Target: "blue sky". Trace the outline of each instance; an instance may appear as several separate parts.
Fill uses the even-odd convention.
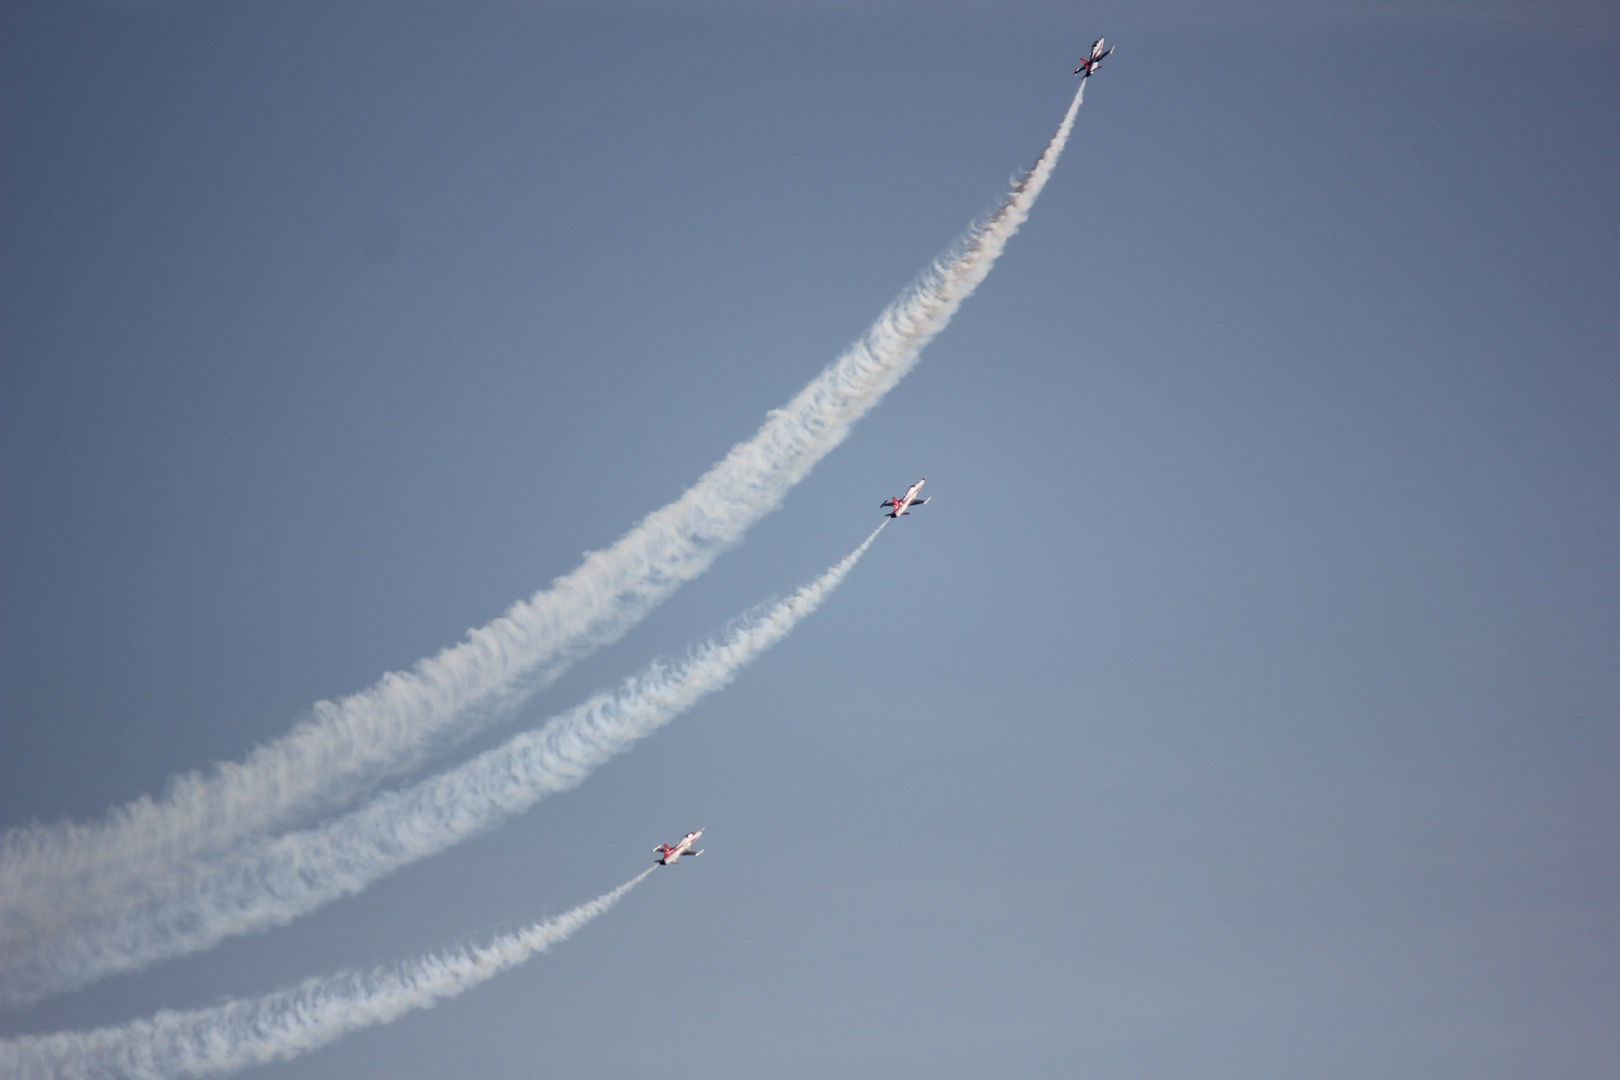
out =
[[[1069,100],[1078,53],[1101,33],[1120,49],[1092,83],[1068,151],[1024,231],[915,372],[738,547],[639,626],[447,762],[549,716],[824,570],[871,531],[878,501],[925,474],[935,501],[884,534],[838,595],[738,681],[567,795],[290,926],[0,1016],[4,1035],[106,1024],[484,937],[582,903],[639,872],[652,845],[706,824],[707,856],[656,876],[558,951],[449,1002],[255,1076],[821,1077],[1607,1077],[1620,1061],[1620,815],[1617,811],[1620,467],[1620,23],[1602,6],[1488,4],[5,5],[0,43],[0,441],[0,825],[98,816],[188,770],[237,759],[308,712],[458,640],[669,501],[837,355],[1041,150]]]

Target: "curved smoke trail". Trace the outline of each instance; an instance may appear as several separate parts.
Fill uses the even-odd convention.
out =
[[[361,808],[307,830],[292,832],[225,860],[181,894],[102,919],[80,934],[11,956],[0,978],[4,995],[19,1003],[85,985],[103,977],[210,947],[225,938],[286,923],[414,861],[436,853],[525,810],[546,795],[571,789],[612,757],[658,729],[706,695],[729,684],[741,668],[783,638],[837,588],[888,523],[884,522],[852,553],[788,597],[736,620],[720,637],[693,648],[680,662],[656,661],[612,693],[602,693],[462,765],[401,791],[380,795]]]
[[[232,999],[211,1007],[186,1011],[163,1010],[150,1018],[104,1028],[0,1040],[0,1074],[14,1080],[103,1080],[115,1077],[160,1078],[208,1076],[289,1058],[321,1047],[356,1029],[393,1021],[405,1013],[450,999],[564,940],[609,909],[650,874],[655,866],[606,894],[553,919],[495,939],[486,945],[430,955],[395,967],[312,978],[293,988],[250,999]]]
[[[255,748],[244,760],[176,777],[163,797],[135,799],[96,823],[39,825],[12,830],[0,843],[0,967],[7,967],[10,950],[70,935],[90,917],[153,901],[184,887],[222,854],[350,802],[386,777],[409,771],[436,747],[510,708],[586,654],[617,639],[675,589],[698,574],[784,497],[916,363],[918,356],[984,278],[1027,216],[1056,164],[1083,98],[1083,81],[1057,132],[1031,171],[1019,179],[995,212],[974,226],[881,314],[865,335],[674,502],[648,515],[610,548],[589,554],[581,566],[452,647],[339,702],[322,702],[291,733]]]

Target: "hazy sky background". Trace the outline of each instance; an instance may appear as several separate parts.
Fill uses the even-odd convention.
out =
[[[1101,33],[1119,48],[1092,83],[1069,150],[1024,232],[914,373],[738,547],[631,633],[458,755],[493,744],[814,576],[867,536],[883,499],[926,474],[933,503],[885,533],[839,594],[738,681],[567,795],[290,926],[0,1016],[0,1035],[107,1024],[485,937],[584,902],[642,870],[654,844],[706,824],[706,857],[660,873],[572,942],[454,1001],[251,1076],[401,1078],[1614,1077],[1620,1054],[1620,18],[1611,4],[678,2],[614,4],[5,4],[0,7],[0,544],[0,825],[87,818],[286,731],[315,701],[357,691],[495,617],[667,502],[814,375],[1039,152],[1064,111],[1082,48]]]

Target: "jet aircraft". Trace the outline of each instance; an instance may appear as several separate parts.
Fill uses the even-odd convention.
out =
[[[1081,75],[1083,80],[1094,74],[1101,60],[1112,52],[1113,48],[1103,49],[1105,39],[1099,38],[1092,44],[1089,56],[1083,59],[1080,67],[1075,70],[1074,75]]]
[[[691,851],[692,846],[705,830],[701,829],[687,834],[675,845],[664,844],[654,848],[652,853],[660,855],[657,864],[669,866],[675,865],[683,855],[698,856],[702,854],[703,850]]]
[[[926,498],[918,499],[918,494],[926,481],[925,477],[909,488],[903,496],[891,498],[880,503],[880,507],[889,509],[886,516],[893,518],[909,514],[909,508],[913,506],[921,506],[930,500]]]

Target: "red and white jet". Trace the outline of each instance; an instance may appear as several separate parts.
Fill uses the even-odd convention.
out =
[[[660,856],[656,863],[668,866],[675,865],[683,855],[698,856],[702,854],[703,850],[691,851],[692,846],[703,833],[705,829],[701,829],[687,834],[675,845],[664,844],[654,848],[653,853]]]
[[[890,498],[880,503],[880,507],[887,508],[886,516],[893,518],[909,514],[909,508],[913,506],[921,506],[930,501],[928,498],[918,499],[918,495],[922,486],[927,482],[925,477],[910,487],[903,496]]]
[[[1074,75],[1081,75],[1083,79],[1088,78],[1094,73],[1101,60],[1114,50],[1110,47],[1104,51],[1103,47],[1105,39],[1099,38],[1092,45],[1089,56],[1083,59],[1080,67],[1075,70]]]

